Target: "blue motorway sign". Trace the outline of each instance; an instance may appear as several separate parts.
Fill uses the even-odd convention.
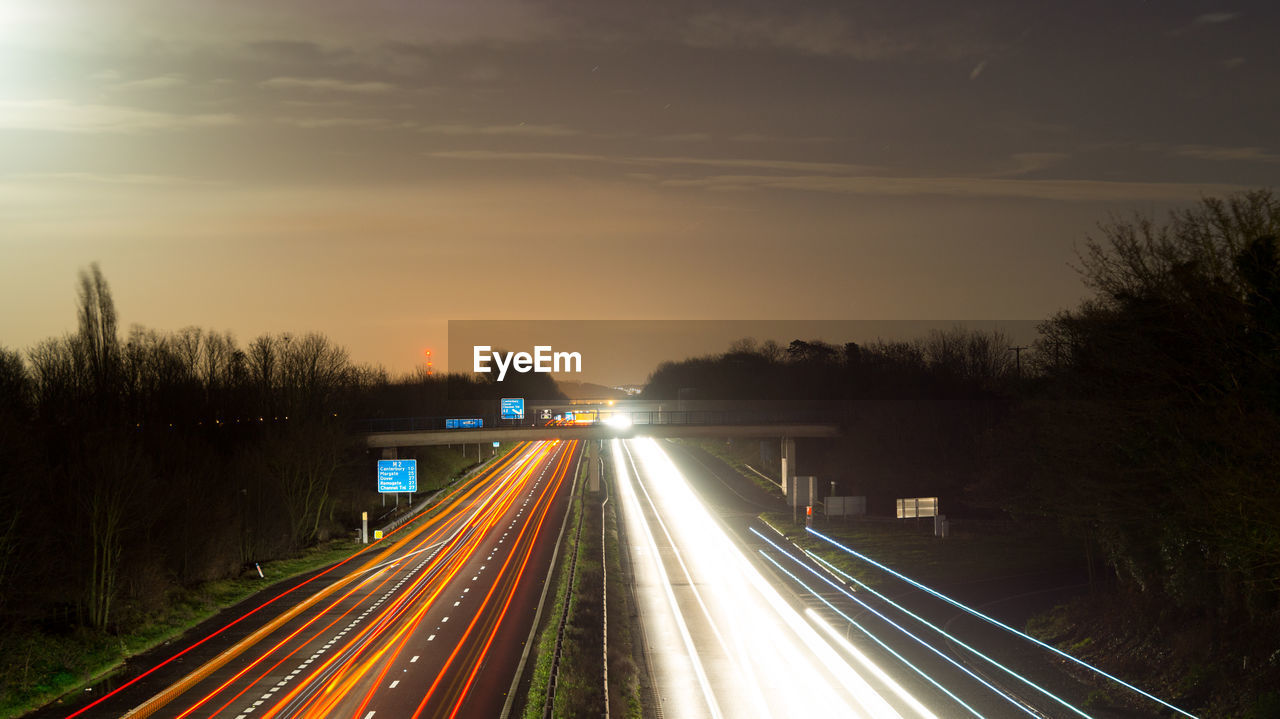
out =
[[[412,493],[417,491],[417,468],[415,459],[378,460],[378,492],[383,493],[407,492]]]
[[[477,418],[447,418],[445,421],[445,429],[474,429],[483,427],[483,419]]]
[[[518,420],[524,418],[524,398],[502,398],[500,401],[500,415],[501,419],[513,419]]]

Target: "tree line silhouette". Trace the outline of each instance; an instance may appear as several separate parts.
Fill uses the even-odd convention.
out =
[[[519,376],[501,386],[472,376],[412,374],[394,379],[380,368],[353,363],[345,350],[320,334],[263,334],[241,347],[231,334],[188,328],[169,333],[135,326],[122,336],[109,286],[96,264],[78,278],[78,329],[70,335],[44,340],[24,353],[0,347],[0,628],[40,625],[62,631],[76,627],[101,634],[127,631],[144,623],[149,612],[165,603],[172,589],[240,574],[256,562],[285,557],[359,526],[360,512],[377,505],[374,456],[360,442],[352,421],[365,417],[464,414],[497,407],[496,399],[515,391],[557,398],[554,383],[544,376]]]

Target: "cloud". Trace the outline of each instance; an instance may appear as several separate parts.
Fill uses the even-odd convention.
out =
[[[30,183],[110,185],[143,186],[211,185],[220,184],[211,181],[181,176],[133,173],[50,172],[42,173],[20,173],[0,175],[0,184],[13,182],[25,184]]]
[[[382,127],[390,124],[387,120],[376,118],[330,117],[315,118],[297,117],[279,117],[274,119],[277,123],[289,125],[305,129],[316,129],[350,127]]]
[[[1189,24],[1171,30],[1167,34],[1173,37],[1177,37],[1186,33],[1194,31],[1201,27],[1211,25],[1220,25],[1231,21],[1240,16],[1240,13],[1232,12],[1212,12],[1199,15],[1192,20]]]
[[[1187,144],[1172,147],[1168,149],[1168,153],[1176,156],[1215,161],[1246,161],[1272,163],[1280,162],[1280,154],[1269,152],[1263,148],[1254,146],[1240,147],[1230,147]]]
[[[582,134],[580,130],[557,125],[542,125],[522,123],[517,124],[491,125],[444,124],[418,126],[420,132],[432,134],[453,135],[504,135],[538,137],[557,137],[572,136]]]
[[[119,83],[112,87],[116,90],[150,90],[170,88],[188,84],[187,80],[180,75],[172,74],[151,77]]]
[[[1205,24],[1219,24],[1231,21],[1239,16],[1239,13],[1231,12],[1212,12],[1198,15],[1193,22],[1198,25]]]
[[[1013,168],[1006,171],[994,173],[993,177],[1017,176],[1039,171],[1060,163],[1069,157],[1067,153],[1051,152],[1025,152],[1016,153],[1011,156],[1015,164]]]
[[[506,152],[479,150],[460,150],[458,151],[443,151],[427,152],[427,156],[445,159],[476,160],[555,161],[604,162],[619,162],[618,158],[608,156],[576,153],[540,152]]]
[[[543,161],[601,163],[646,167],[711,167],[765,170],[776,174],[719,174],[702,177],[669,177],[662,179],[651,173],[627,172],[634,179],[651,179],[658,186],[674,188],[698,188],[716,191],[746,191],[779,190],[874,196],[917,196],[932,195],[978,198],[1018,198],[1069,201],[1171,201],[1194,200],[1206,194],[1226,194],[1248,189],[1238,185],[1050,179],[1022,179],[1014,177],[949,176],[931,177],[892,175],[878,168],[851,164],[741,158],[661,157],[542,152],[507,152],[480,150],[427,152],[436,158],[481,161]],[[1005,175],[1015,175],[1048,166],[1068,156],[1062,153],[1016,153],[1017,168]]]
[[[726,138],[730,141],[746,143],[824,143],[835,142],[836,138],[825,136],[798,136],[800,137],[768,135],[756,133],[740,133]]]
[[[261,87],[278,90],[299,90],[323,92],[341,92],[367,94],[387,93],[392,91],[396,88],[388,83],[376,81],[348,81],[334,78],[318,77],[291,77],[285,76],[271,78],[260,83]]]
[[[969,75],[969,80],[976,80],[981,74],[987,65],[987,60],[984,59],[974,66]]]
[[[1079,180],[1027,180],[966,177],[816,176],[719,175],[705,178],[663,180],[659,185],[676,188],[700,188],[718,191],[741,191],[769,189],[874,196],[911,196],[934,195],[974,198],[1013,198],[1070,201],[1175,201],[1197,200],[1207,194],[1228,194],[1249,189],[1239,185]]]
[[[851,4],[835,4],[843,9],[807,10],[786,6],[786,11],[748,11],[737,9],[720,9],[691,15],[678,33],[685,45],[698,48],[722,48],[773,49],[820,57],[845,58],[867,61],[880,61],[904,58],[953,60],[978,58],[1004,43],[985,38],[987,31],[974,25],[965,13],[946,8],[917,17],[863,8],[857,18],[851,17]]]
[[[1219,63],[1221,67],[1228,70],[1237,68],[1245,64],[1246,60],[1244,57],[1236,56],[1229,58],[1223,60]]]
[[[72,133],[127,133],[238,125],[240,118],[227,114],[201,114],[187,115],[147,110],[116,105],[80,104],[61,99],[0,101],[0,129],[9,129]]]
[[[862,59],[881,59],[903,55],[915,49],[916,44],[884,34],[862,33],[855,36],[848,28],[843,17],[835,13],[780,16],[750,15],[737,12],[710,12],[697,15],[690,19],[683,35],[684,42],[690,46],[712,48],[738,47],[783,49],[818,56],[847,56]]]
[[[670,142],[703,142],[712,138],[708,133],[698,132],[691,132],[689,133],[677,133],[657,136],[655,140]]]
[[[841,163],[739,158],[713,158],[666,156],[617,156],[596,154],[544,152],[515,152],[476,150],[428,152],[428,156],[449,159],[478,160],[553,161],[566,161],[649,166],[706,166],[732,168],[746,168],[762,170],[847,173],[864,172],[874,168],[866,166]]]

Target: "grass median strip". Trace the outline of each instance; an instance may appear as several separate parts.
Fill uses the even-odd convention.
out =
[[[612,716],[639,717],[638,684],[632,654],[629,600],[625,599],[618,556],[616,524],[610,502],[601,513],[602,495],[590,493],[587,482],[581,481],[572,503],[565,543],[553,574],[554,600],[550,607],[568,609],[558,666],[554,661],[561,613],[553,610],[538,636],[535,662],[521,715],[527,719],[543,718],[553,671],[555,675],[555,690],[551,715],[557,717],[603,717],[605,704],[602,653],[604,638],[604,578],[609,577],[608,675],[610,687],[610,708]],[[571,577],[569,570],[576,557],[576,568]],[[602,558],[610,567],[605,573]],[[602,536],[607,550],[602,553]],[[581,532],[575,530],[580,520]]]

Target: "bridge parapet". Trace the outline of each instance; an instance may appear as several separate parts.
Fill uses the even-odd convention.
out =
[[[822,411],[730,410],[657,410],[645,411],[598,409],[593,408],[575,412],[578,418],[571,422],[530,418],[519,420],[502,420],[493,415],[475,417],[483,420],[484,430],[504,429],[519,430],[582,428],[610,422],[638,428],[663,426],[682,427],[715,426],[721,427],[783,425],[843,425],[845,418],[842,413]],[[446,421],[453,418],[439,416],[433,417],[378,418],[359,420],[355,429],[362,434],[375,434],[399,432],[447,431],[461,434],[478,431],[474,429],[447,429]],[[580,415],[591,416],[590,422],[581,422]]]
[[[711,425],[652,424],[618,428],[605,425],[582,426],[508,427],[456,430],[425,430],[371,433],[365,435],[367,447],[376,448],[405,447],[471,443],[583,439],[606,439],[640,437],[675,438],[726,438],[730,437],[757,438],[836,437],[840,435],[840,427],[833,424]]]

